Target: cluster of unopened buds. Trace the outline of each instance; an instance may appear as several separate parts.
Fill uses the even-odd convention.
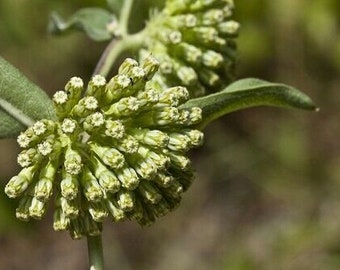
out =
[[[146,50],[141,50],[141,59],[151,51],[161,61],[160,71],[154,78],[162,87],[166,87],[178,85],[185,85],[192,97],[204,95],[206,89],[212,91],[220,89],[223,85],[227,85],[233,78],[233,73],[236,47],[234,38],[238,35],[239,27],[239,23],[231,19],[233,9],[234,5],[232,0],[167,0],[164,9],[150,20],[146,28],[148,33],[145,43]]]
[[[202,132],[191,127],[201,121],[201,109],[197,107],[186,109],[180,107],[190,97],[185,87],[173,87],[166,89],[157,88],[154,83],[149,82],[159,67],[159,62],[149,55],[140,66],[134,59],[127,58],[121,65],[117,75],[107,82],[103,76],[95,75],[86,87],[80,78],[74,77],[67,83],[64,90],[56,92],[53,97],[57,120],[42,119],[20,134],[17,141],[22,150],[18,157],[18,162],[22,168],[18,175],[14,176],[6,186],[5,191],[10,198],[21,198],[15,215],[21,220],[41,219],[47,208],[47,203],[53,198],[55,207],[53,225],[55,230],[69,230],[73,238],[77,239],[85,235],[100,235],[102,222],[108,216],[115,222],[127,219],[132,219],[143,225],[151,224],[156,218],[164,215],[179,204],[182,192],[189,187],[193,176],[190,160],[186,155],[187,151],[202,144],[203,136]]]

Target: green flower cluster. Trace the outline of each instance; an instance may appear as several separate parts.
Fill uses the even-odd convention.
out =
[[[187,87],[190,93],[191,97],[201,96],[205,94],[205,88],[214,91],[219,90],[222,86],[230,83],[233,78],[236,49],[235,38],[238,34],[239,27],[239,23],[231,19],[233,9],[234,5],[232,0],[168,0],[163,11],[154,15],[147,25],[146,29],[148,33],[145,43],[145,48],[140,51],[142,60],[150,51],[161,62],[160,71],[154,78],[164,88],[177,85],[183,85]]]
[[[6,186],[5,191],[10,198],[20,198],[19,206],[16,210],[16,215],[20,220],[41,219],[46,210],[48,201],[53,197],[55,207],[53,225],[55,230],[69,230],[73,238],[77,239],[85,235],[97,235],[101,233],[102,221],[108,216],[115,222],[127,219],[135,220],[142,225],[148,225],[179,205],[182,192],[189,187],[193,176],[190,161],[186,154],[189,149],[201,145],[203,140],[203,133],[189,127],[201,121],[201,108],[181,109],[180,105],[190,97],[185,87],[173,87],[165,90],[156,88],[149,82],[159,67],[159,62],[150,56],[140,65],[135,60],[128,58],[121,65],[117,75],[108,82],[100,75],[94,76],[85,88],[81,78],[74,77],[66,84],[65,89],[54,94],[53,99],[58,119],[57,121],[42,119],[20,134],[17,140],[23,150],[18,156],[18,163],[23,167],[19,174],[13,177]]]

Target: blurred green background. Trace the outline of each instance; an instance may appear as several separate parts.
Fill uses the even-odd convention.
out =
[[[299,270],[340,269],[340,127],[339,123],[340,81],[340,0],[236,0],[235,19],[242,23],[239,48],[238,77],[255,77],[293,85],[311,96],[321,109],[318,113],[267,108],[255,108],[231,114],[207,127],[205,146],[192,153],[198,177],[186,194],[179,209],[163,218],[149,228],[141,228],[134,223],[112,224],[108,221],[104,226],[104,244],[107,269],[120,269],[201,270],[209,269],[254,270],[280,269]],[[0,54],[24,72],[29,78],[51,94],[62,88],[69,78],[76,75],[88,79],[106,44],[92,42],[80,33],[59,37],[50,36],[45,32],[50,11],[57,11],[66,17],[81,7],[95,5],[105,6],[105,0],[70,0],[66,1],[46,0],[0,0]],[[15,202],[9,201],[1,191],[0,196],[0,269],[49,269],[87,269],[86,240],[74,241],[65,233],[53,233],[50,214],[41,221],[27,224],[14,220]],[[0,178],[2,187],[10,177],[17,173],[16,156],[19,151],[14,140],[1,140],[0,145]],[[148,16],[148,5],[161,5],[163,0],[136,1],[131,28],[140,29]]]

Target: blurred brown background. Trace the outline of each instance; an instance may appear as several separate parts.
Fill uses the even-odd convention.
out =
[[[104,245],[107,269],[120,269],[201,270],[209,269],[254,270],[280,269],[299,270],[340,269],[340,142],[339,138],[340,64],[340,2],[336,0],[236,0],[235,18],[242,23],[239,47],[238,77],[255,77],[293,85],[310,95],[321,109],[319,113],[267,108],[256,108],[231,114],[210,125],[206,130],[206,141],[204,147],[192,153],[198,176],[194,184],[185,195],[180,208],[160,220],[150,228],[141,228],[133,223],[113,224],[106,222],[104,228]],[[0,54],[24,72],[29,78],[51,94],[63,87],[65,82],[73,75],[89,78],[106,43],[94,43],[80,33],[54,38],[45,33],[49,14],[53,9],[66,17],[81,7],[95,5],[105,6],[105,1],[83,0],[54,1],[50,0],[0,0]],[[74,241],[65,233],[55,233],[51,227],[51,213],[41,221],[27,224],[14,219],[15,202],[11,201],[1,191],[0,196],[0,269],[49,269],[87,269],[86,240]],[[2,188],[11,176],[17,173],[16,158],[18,151],[15,140],[1,140],[0,145],[0,178]],[[148,14],[148,5],[161,5],[163,0],[136,1],[132,29],[141,28]]]

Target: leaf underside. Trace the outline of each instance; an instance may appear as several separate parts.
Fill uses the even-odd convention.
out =
[[[24,129],[35,121],[44,118],[51,119],[55,119],[55,111],[52,102],[45,92],[36,85],[30,81],[14,67],[1,57],[0,58],[0,120],[1,124],[0,129],[0,138],[10,138],[15,137]]]
[[[109,23],[113,28],[117,27],[117,22],[116,18],[113,14],[106,10],[101,8],[84,8],[79,10],[75,13],[67,20],[63,20],[57,13],[51,13],[50,18],[48,29],[52,34],[60,34],[69,32],[73,30],[79,30],[84,32],[92,39],[96,41],[103,41],[112,40],[113,34],[110,30]],[[115,29],[110,29],[112,31]]]
[[[317,109],[311,99],[306,95],[293,87],[282,84],[268,82],[263,80],[252,78],[246,78],[233,83],[220,92],[206,96],[189,100],[188,102],[182,105],[182,108],[199,107],[202,109],[203,122],[198,125],[200,129],[204,128],[207,124],[220,117],[226,114],[239,110],[257,106],[271,106],[287,108],[296,108],[308,110],[315,110]]]

